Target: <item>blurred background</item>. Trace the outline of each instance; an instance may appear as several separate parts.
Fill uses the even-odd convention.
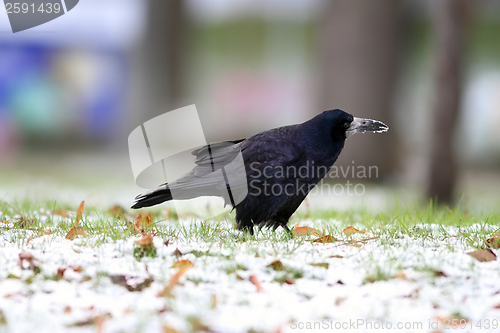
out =
[[[440,203],[489,210],[500,206],[500,2],[496,0],[378,0],[362,1],[334,0],[105,0],[82,0],[73,10],[55,20],[13,35],[5,10],[0,10],[0,200],[10,201],[30,197],[55,200],[92,200],[97,203],[119,203],[129,207],[134,196],[143,190],[135,185],[128,155],[128,135],[137,126],[162,113],[187,105],[196,104],[208,142],[247,137],[263,130],[304,121],[325,110],[339,108],[356,116],[380,119],[392,129],[384,135],[359,135],[349,138],[336,166],[378,166],[378,176],[354,181],[366,184],[366,195],[360,198],[344,197],[323,199],[323,207],[339,208],[367,205],[375,209],[388,206],[388,202],[437,199]]]

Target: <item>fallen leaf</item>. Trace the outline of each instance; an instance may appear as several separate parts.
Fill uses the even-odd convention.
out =
[[[173,253],[172,255],[174,256],[179,257],[183,255],[179,249],[177,247],[176,249]]]
[[[394,278],[398,279],[407,280],[407,277],[405,273],[403,272],[399,272],[395,274],[394,277]]]
[[[153,219],[153,217],[151,213],[148,213],[144,215],[141,214],[137,215],[136,220],[135,226],[140,229],[146,228],[149,227],[150,224]]]
[[[31,253],[27,252],[20,252],[19,255],[19,264],[22,269],[25,269],[24,264],[26,262],[28,263],[28,267],[29,269],[34,271],[36,267],[34,263],[35,258],[34,257]]]
[[[56,215],[62,216],[68,218],[66,217],[70,217],[69,216],[66,210],[62,209],[58,209],[60,210],[55,210],[53,214]]]
[[[192,262],[188,260],[182,260],[175,262],[172,266],[172,268],[178,268],[180,269],[191,266],[192,267],[194,266]]]
[[[343,229],[343,233],[348,236],[352,236],[350,235],[357,233],[361,233],[361,234],[369,232],[368,230],[359,230],[351,226],[346,227],[348,228]]]
[[[57,275],[56,275],[58,279],[62,279],[64,277],[64,273],[66,270],[66,268],[62,267],[61,267],[57,269]]]
[[[64,313],[68,314],[72,312],[72,308],[68,305],[66,305],[63,310]]]
[[[168,285],[160,292],[156,295],[159,297],[170,295],[171,295],[171,292],[182,276],[190,269],[194,267],[194,266],[190,261],[189,263],[191,264],[188,264],[179,269],[170,279]]]
[[[493,238],[489,238],[485,241],[485,245],[489,248],[495,249],[499,249],[500,247],[500,237],[491,237]]]
[[[313,228],[312,228],[305,226],[299,226],[299,224],[296,224],[292,231],[293,235],[296,236],[304,236],[311,235],[319,237],[322,236],[322,232]]]
[[[469,320],[465,318],[459,318],[453,315],[449,317],[439,316],[436,317],[436,318],[440,324],[448,327],[449,328],[454,329],[458,328],[461,323],[463,324],[464,322],[468,324]]]
[[[111,317],[111,314],[107,313],[107,314],[100,315],[73,323],[67,326],[79,327],[91,325],[95,325],[96,327],[96,332],[99,333],[103,332],[105,320]]]
[[[111,215],[117,218],[121,218],[125,216],[126,211],[125,210],[122,206],[118,205],[114,205],[108,210]]]
[[[129,221],[127,221],[125,222],[127,227],[132,231],[132,229],[134,233],[140,233],[140,229],[133,223]]]
[[[141,291],[146,288],[150,286],[153,281],[154,280],[150,277],[147,278],[143,281],[134,285],[130,284],[129,281],[132,277],[124,275],[111,275],[110,278],[112,282],[121,286],[125,287],[128,291],[132,292]]]
[[[143,234],[141,238],[137,240],[135,240],[135,243],[140,246],[148,246],[152,245],[153,241],[153,236],[149,234]]]
[[[495,261],[496,259],[496,255],[489,249],[485,249],[487,250],[478,250],[467,253],[469,255],[481,262]]]
[[[339,240],[336,239],[336,238],[330,235],[327,235],[320,237],[313,240],[312,242],[325,243],[333,243]]]
[[[276,271],[281,271],[285,269],[285,268],[281,261],[277,260],[274,261],[265,267],[269,267]]]
[[[327,263],[315,263],[310,265],[313,265],[311,266],[319,267],[323,267],[327,269],[329,268],[329,264]]]
[[[256,286],[257,292],[261,292],[263,289],[260,283],[255,275],[251,275],[249,278],[250,282]]]
[[[332,258],[338,258],[340,259],[345,258],[343,256],[339,255],[333,255],[329,257]]]
[[[217,307],[217,298],[216,294],[212,294],[212,301],[211,308],[214,309]]]
[[[167,325],[163,325],[162,327],[163,333],[180,333],[177,330]]]
[[[75,227],[69,231],[65,237],[67,239],[74,240],[76,236],[80,235],[81,236],[87,236],[87,232],[85,228],[83,227]]]
[[[74,227],[77,227],[79,225],[80,221],[82,218],[83,211],[84,207],[84,201],[82,201],[77,211],[77,215],[74,223]]]
[[[80,266],[69,266],[73,271],[79,273],[83,272],[83,268]]]
[[[29,243],[29,242],[33,240],[32,236],[29,236],[25,244],[26,247]]]

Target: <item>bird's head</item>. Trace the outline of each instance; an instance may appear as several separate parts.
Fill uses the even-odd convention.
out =
[[[326,112],[333,124],[332,129],[332,136],[342,136],[346,138],[353,135],[357,133],[364,133],[369,132],[380,133],[388,131],[389,127],[381,121],[371,119],[354,117],[350,114],[338,109],[327,111]]]

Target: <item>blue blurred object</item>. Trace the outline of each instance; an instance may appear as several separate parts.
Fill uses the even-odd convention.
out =
[[[104,141],[110,140],[125,120],[124,109],[130,68],[128,58],[133,45],[143,33],[145,14],[145,4],[137,0],[114,0],[106,1],[88,0],[82,2],[69,13],[45,24],[16,34],[4,32],[8,20],[3,20],[4,13],[0,13],[0,30],[4,33],[0,34],[0,115],[5,125],[8,119],[9,127],[15,126],[21,137],[28,137],[40,139],[51,138],[71,138]]]

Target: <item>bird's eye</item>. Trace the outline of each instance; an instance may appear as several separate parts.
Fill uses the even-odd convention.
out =
[[[346,130],[348,128],[350,127],[350,123],[349,122],[345,122],[343,126]]]

